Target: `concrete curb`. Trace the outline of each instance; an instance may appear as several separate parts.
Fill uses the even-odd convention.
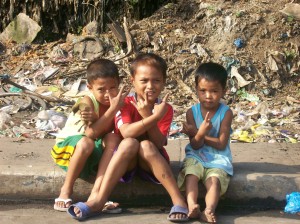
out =
[[[300,144],[269,144],[265,143],[247,144],[234,143],[231,148],[234,162],[234,176],[231,181],[227,192],[224,198],[236,201],[245,201],[257,198],[262,200],[270,198],[277,201],[281,201],[285,200],[286,194],[300,190]],[[1,185],[0,192],[1,199],[52,199],[57,197],[65,177],[65,172],[54,164],[50,157],[50,150],[54,142],[53,140],[33,140],[29,143],[17,143],[12,141],[12,139],[1,139],[1,145],[5,147],[0,150],[0,181]],[[132,183],[128,184],[119,183],[111,196],[116,200],[139,200],[140,197],[144,200],[158,198],[168,198],[168,194],[161,185],[156,185],[140,180],[137,177]],[[170,140],[167,149],[169,153],[171,161],[171,165],[175,176],[177,176],[180,164],[184,157],[184,147],[188,140]],[[76,181],[74,189],[74,200],[85,200],[88,196],[93,185],[86,181],[80,179]],[[200,185],[200,198],[203,198],[205,192],[203,187]],[[22,151],[21,155],[29,155],[28,157],[22,158],[18,156]]]

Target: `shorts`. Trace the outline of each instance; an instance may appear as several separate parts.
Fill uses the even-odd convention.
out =
[[[217,177],[219,180],[221,188],[220,195],[220,196],[226,193],[230,180],[230,175],[227,174],[224,170],[217,168],[205,168],[200,162],[193,158],[187,158],[182,162],[184,162],[183,167],[179,173],[179,175],[177,181],[178,186],[182,192],[183,191],[185,190],[185,179],[186,175],[190,175],[188,174],[194,175],[200,179],[204,185],[206,181],[206,180],[211,177]]]
[[[126,183],[130,183],[133,179],[135,175],[137,175],[143,180],[144,180],[157,184],[161,184],[154,175],[153,173],[149,172],[148,172],[144,170],[138,166],[133,169],[134,170],[128,171],[126,172],[120,180],[121,182]],[[165,158],[168,163],[169,163],[169,157],[165,149],[163,148],[164,149],[160,150],[161,155]]]
[[[63,170],[67,171],[69,166],[70,160],[74,153],[75,152],[77,143],[85,136],[83,135],[76,135],[74,136],[70,136],[66,138],[62,141],[53,146],[52,150],[51,151],[51,156],[56,164],[62,168]],[[98,165],[101,158],[103,152],[102,145],[102,139],[98,139],[94,141],[95,145],[94,149],[92,153],[87,160],[79,176],[81,178],[85,179],[90,177],[91,176],[96,176],[98,169]]]

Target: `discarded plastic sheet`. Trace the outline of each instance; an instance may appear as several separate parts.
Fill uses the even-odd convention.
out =
[[[251,111],[246,113],[246,116],[251,116],[256,114],[260,114],[262,116],[266,116],[269,112],[268,103],[266,102],[260,102],[253,111],[252,109]]]
[[[252,143],[254,140],[252,136],[250,136],[248,131],[244,131],[236,130],[232,135],[232,139],[235,140],[242,141],[240,142]]]
[[[248,81],[243,78],[239,73],[237,67],[233,66],[231,68],[231,77],[235,77],[236,78],[238,82],[238,86],[241,88],[247,85],[253,81]]]
[[[4,129],[6,123],[8,123],[11,119],[11,117],[7,112],[3,111],[0,110],[0,130]]]
[[[83,81],[80,77],[72,86],[71,89],[63,94],[65,96],[72,97],[76,97],[86,94],[87,90],[86,83],[84,79]],[[84,92],[83,94],[79,94],[80,92]]]
[[[269,55],[267,63],[268,63],[268,67],[272,70],[270,71],[278,71],[279,69],[277,63],[271,55]]]
[[[49,67],[51,68],[46,68],[44,72],[43,71],[44,77],[43,81],[47,80],[47,79],[56,73],[59,69],[58,67],[54,68],[53,68]]]
[[[234,44],[238,49],[244,47],[245,44],[243,40],[244,39],[238,38],[235,40],[234,39]]]
[[[286,197],[287,204],[286,205],[284,209],[285,214],[286,213],[295,214],[300,212],[300,192],[292,192],[291,194],[287,194]]]
[[[245,89],[240,89],[242,90],[238,90],[237,93],[242,99],[245,99],[251,102],[257,102],[259,101],[259,97],[253,94],[250,94],[245,91]]]

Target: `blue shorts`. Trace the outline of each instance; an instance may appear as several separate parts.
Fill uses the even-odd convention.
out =
[[[137,167],[132,170],[127,172],[126,172],[120,180],[120,181],[124,183],[128,183],[132,182],[133,179],[136,174],[142,179],[148,181],[149,181],[156,184],[161,184],[151,172],[148,172],[144,170],[139,167]]]

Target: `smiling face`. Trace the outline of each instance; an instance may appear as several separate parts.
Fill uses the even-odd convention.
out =
[[[202,78],[198,80],[197,91],[197,95],[198,93],[199,100],[202,106],[208,110],[216,110],[219,106],[220,99],[224,96],[225,92],[224,88],[222,86],[219,81],[208,81],[207,79],[203,78]]]
[[[118,94],[118,89],[119,83],[117,79],[115,78],[108,77],[106,78],[98,78],[94,80],[89,84],[87,86],[88,88],[95,97],[98,102],[103,105],[108,106],[110,105],[109,96],[109,92],[113,98],[114,97]]]
[[[138,100],[140,99],[145,100],[146,98],[146,94],[148,97],[148,101],[153,104],[154,104],[156,100],[164,88],[165,82],[162,72],[153,66],[145,65],[139,65],[137,68],[135,73],[133,77],[131,77],[131,80],[136,92]]]

